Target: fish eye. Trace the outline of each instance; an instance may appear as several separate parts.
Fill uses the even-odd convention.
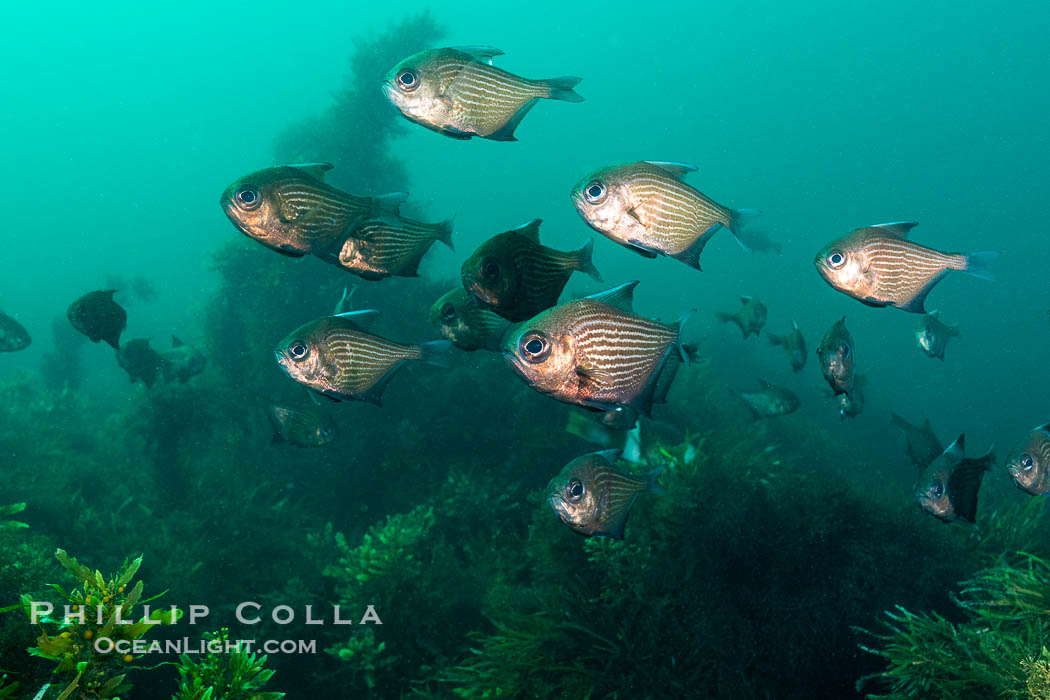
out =
[[[843,359],[848,359],[851,354],[851,349],[849,345],[845,344],[841,345],[841,350],[840,354]]]
[[[830,266],[834,268],[840,268],[845,262],[845,257],[841,251],[833,250],[827,257],[827,261]]]
[[[496,281],[500,276],[501,271],[500,266],[496,261],[486,258],[482,263],[481,269],[482,277],[487,281]]]
[[[944,495],[944,485],[942,481],[938,480],[934,482],[931,491],[933,497],[939,499]]]
[[[306,358],[309,353],[309,348],[307,344],[300,340],[296,340],[291,343],[288,348],[288,353],[291,358],[296,361],[300,361]]]
[[[607,189],[601,182],[593,181],[584,188],[584,195],[586,200],[592,204],[599,204],[604,200],[607,194]]]
[[[441,316],[444,321],[453,321],[456,317],[456,311],[454,305],[451,303],[446,303],[441,309]]]
[[[528,362],[533,363],[538,363],[544,361],[550,355],[551,347],[550,343],[547,337],[541,333],[533,331],[525,335],[520,342],[521,353]]]
[[[569,501],[575,503],[581,500],[584,494],[585,490],[584,486],[581,481],[577,479],[573,479],[566,487],[566,494]]]
[[[397,74],[396,79],[397,84],[400,89],[406,92],[410,92],[414,90],[418,87],[419,83],[418,75],[412,70],[406,69]]]
[[[261,201],[258,190],[250,186],[244,186],[237,190],[235,194],[235,200],[238,206],[245,210],[254,210],[260,205]]]
[[[1026,471],[1030,471],[1034,466],[1034,461],[1030,454],[1023,454],[1020,460],[1021,467]]]
[[[332,430],[333,430],[331,426],[326,426],[321,429],[321,436],[324,437],[328,437],[332,434]]]

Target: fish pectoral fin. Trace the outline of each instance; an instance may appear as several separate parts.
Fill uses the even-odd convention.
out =
[[[540,98],[533,98],[527,102],[513,114],[501,128],[486,137],[491,140],[502,141],[518,141],[513,133],[524,117],[538,101]]]
[[[582,366],[577,366],[575,371],[580,380],[582,385],[607,387],[613,383],[613,377],[607,373],[598,368],[590,368]]]
[[[646,222],[644,220],[644,214],[640,210],[640,206],[635,206],[637,207],[632,207],[626,210],[625,214],[631,218],[639,224],[639,225],[646,226]]]

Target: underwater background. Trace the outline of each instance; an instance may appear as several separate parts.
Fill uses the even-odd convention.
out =
[[[1015,490],[1002,462],[1027,430],[1046,421],[1049,252],[1039,208],[1050,196],[1046,34],[1050,9],[1045,3],[532,3],[521,7],[337,3],[44,4],[2,9],[4,83],[0,308],[30,331],[32,346],[0,357],[0,610],[0,698],[61,694],[78,675],[102,674],[98,687],[77,686],[69,697],[200,698],[300,697],[585,698],[1049,697],[1050,571],[1044,502]],[[563,299],[639,279],[635,309],[667,321],[695,308],[687,330],[707,363],[682,369],[657,418],[680,429],[698,449],[692,460],[669,443],[662,495],[638,499],[623,541],[580,538],[551,515],[542,491],[564,464],[596,447],[564,430],[573,409],[528,389],[497,354],[455,352],[448,370],[406,365],[385,391],[382,408],[353,402],[325,406],[341,436],[319,450],[272,443],[266,403],[309,401],[273,360],[273,347],[294,328],[330,312],[346,286],[357,284],[353,307],[381,309],[376,331],[405,342],[440,338],[428,319],[431,303],[458,284],[460,264],[484,239],[540,217],[543,243],[567,251],[592,240],[604,283],[574,274]],[[403,213],[429,222],[454,217],[455,252],[435,245],[414,277],[365,282],[317,259],[277,256],[233,229],[216,200],[242,174],[281,163],[332,162],[328,183],[358,194],[409,191]],[[105,659],[81,669],[46,644],[16,604],[95,585],[53,556],[57,547],[112,578],[141,555],[137,578],[166,605],[209,604],[214,624],[236,638],[318,639],[317,655],[269,655],[263,679],[230,681],[230,657]],[[647,159],[696,164],[689,181],[719,202],[763,211],[752,226],[779,244],[779,250],[746,252],[727,234],[710,240],[702,273],[664,257],[649,261],[604,239],[583,223],[567,197],[574,182],[601,165]],[[543,102],[518,126],[516,143],[446,139],[405,121],[382,96],[378,83],[400,59],[429,47],[499,46],[498,66],[527,77],[577,75],[584,103]],[[994,282],[948,274],[926,301],[960,331],[941,363],[915,347],[916,315],[865,306],[829,288],[813,268],[813,257],[828,241],[863,225],[901,219],[921,222],[911,238],[943,251],[998,250]],[[915,470],[890,411],[918,424],[929,417],[943,445],[963,432],[975,455],[996,444],[998,462],[983,480],[976,526],[943,525],[914,507]],[[106,345],[86,342],[64,318],[71,301],[95,289],[114,289],[129,318],[124,338],[147,338],[163,349],[173,334],[205,353],[208,368],[186,383],[131,384]],[[812,355],[825,330],[845,314],[867,398],[859,417],[842,421]],[[271,606],[376,606],[384,625],[237,627],[227,612],[246,599]],[[812,357],[799,374],[765,338],[744,338],[714,312],[735,310],[744,294],[768,306],[767,334],[801,327]],[[735,392],[755,389],[758,377],[792,388],[802,403],[791,415],[755,422]],[[150,632],[157,637],[190,635],[185,625]]]

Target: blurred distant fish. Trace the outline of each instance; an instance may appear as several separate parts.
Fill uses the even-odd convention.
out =
[[[514,329],[505,340],[503,354],[517,374],[535,390],[558,400],[604,411],[628,407],[649,416],[653,403],[664,402],[679,366],[695,359],[694,348],[683,344],[681,337],[683,318],[676,325],[668,325],[636,315],[632,311],[634,281],[599,294],[567,302],[542,313]]]
[[[1022,443],[1016,447],[1008,459],[1006,465],[1007,470],[1016,486],[1031,495],[1042,495],[1050,491],[1050,424],[1045,424],[1032,430]]]
[[[408,120],[455,139],[466,140],[474,136],[500,141],[516,141],[514,132],[521,120],[540,99],[551,99],[569,102],[582,102],[583,98],[572,89],[581,81],[576,76],[539,80],[529,80],[492,66],[492,58],[504,54],[498,49],[482,46],[463,46],[422,51],[403,60],[388,73],[382,84],[384,95]]]
[[[893,425],[899,428],[904,432],[907,442],[906,451],[911,461],[921,470],[927,466],[943,452],[943,446],[936,436],[928,418],[921,426],[910,423],[895,413],[891,412],[891,421]]]
[[[737,325],[742,332],[745,339],[752,333],[758,336],[766,321],[767,315],[767,309],[761,301],[750,296],[741,296],[741,308],[734,313],[716,312],[717,317],[722,323],[731,322]]]
[[[28,347],[31,343],[31,339],[28,332],[17,320],[0,310],[0,352],[13,352],[22,350]]]
[[[763,231],[747,228],[737,232],[737,236],[745,247],[750,251],[759,253],[766,252],[779,255],[783,252],[781,243],[773,239]]]
[[[151,348],[149,339],[133,339],[125,343],[119,350],[117,354],[117,361],[119,365],[128,375],[131,382],[140,381],[148,387],[152,387],[155,382],[165,371],[166,362],[161,355]]]
[[[457,288],[443,295],[430,308],[430,320],[440,331],[443,337],[462,350],[471,351],[482,350],[499,351],[502,337],[510,324],[507,320],[489,310],[478,305],[463,288]]]
[[[420,261],[436,240],[440,241],[452,249],[452,219],[437,223],[425,223],[394,215],[388,215],[383,217],[366,219],[354,224],[334,258],[336,263],[342,268],[369,280],[377,280],[391,276],[413,277],[418,275],[417,271]]]
[[[521,321],[555,305],[571,274],[575,271],[584,272],[600,283],[602,277],[592,262],[593,241],[589,241],[581,248],[575,251],[564,252],[539,244],[539,230],[542,220],[536,219],[517,228],[497,235],[482,243],[460,268],[464,288],[478,303],[488,307],[508,320]]]
[[[959,336],[959,332],[956,326],[950,326],[940,321],[939,312],[933,311],[922,316],[915,331],[916,340],[920,349],[931,358],[938,358],[943,361],[946,347],[950,338]]]
[[[195,347],[185,344],[177,337],[172,335],[172,349],[159,354],[164,361],[163,370],[165,382],[170,382],[174,380],[184,383],[204,370],[207,361],[205,356]]]
[[[350,287],[344,287],[344,290],[340,298],[337,302],[331,315],[339,315],[348,312],[352,310],[352,298],[357,290],[357,286],[355,285]]]
[[[126,326],[126,311],[112,299],[117,290],[93,291],[75,300],[67,310],[67,316],[72,326],[96,343],[103,340],[115,349],[120,350],[120,336]]]
[[[733,392],[742,399],[752,414],[753,419],[776,417],[792,413],[800,407],[800,400],[794,392],[784,387],[773,385],[763,379],[759,379],[760,390],[755,392]]]
[[[364,310],[336,316],[324,317],[301,326],[286,337],[275,349],[276,361],[290,378],[335,401],[358,400],[380,405],[382,393],[393,374],[407,361],[418,360],[440,366],[446,366],[446,356],[451,344],[447,341],[435,341],[418,345],[401,344],[367,332],[378,311]]]
[[[947,523],[958,521],[972,524],[976,522],[977,495],[984,474],[996,460],[992,450],[980,458],[968,459],[964,453],[964,436],[960,435],[958,439],[953,443],[925,469],[916,487],[915,495],[921,510]]]
[[[831,287],[868,305],[878,307],[891,305],[909,312],[925,313],[924,304],[927,295],[946,273],[956,269],[984,279],[994,279],[987,266],[999,255],[993,252],[967,254],[945,253],[908,241],[907,236],[917,222],[896,222],[860,228],[826,246],[815,258],[816,269]]]
[[[792,321],[792,332],[784,335],[776,335],[771,333],[767,333],[767,337],[771,345],[783,347],[787,352],[791,360],[791,364],[793,371],[798,372],[805,366],[807,359],[807,349],[804,337],[801,332],[796,322]]]
[[[852,393],[854,386],[855,375],[853,338],[845,326],[845,315],[828,330],[817,349],[817,353],[823,375],[831,388],[835,396]]]
[[[220,204],[231,222],[243,233],[267,247],[290,257],[300,257],[311,254],[323,257],[337,252],[350,226],[362,219],[397,213],[407,194],[396,193],[373,197],[358,196],[339,190],[323,182],[324,174],[334,166],[327,163],[310,163],[267,168],[244,176],[229,186],[222,195]]]
[[[588,536],[603,536],[619,539],[623,538],[627,519],[637,496],[645,492],[657,494],[664,492],[658,481],[662,466],[641,477],[635,477],[617,468],[616,461],[620,450],[610,450],[585,455],[570,462],[547,486],[547,502],[562,521],[577,533]]]
[[[601,414],[602,418],[595,419],[578,412],[571,412],[569,416],[565,432],[607,449],[612,448],[621,450],[620,459],[636,465],[656,467],[667,463],[665,452],[678,455],[685,463],[691,462],[696,453],[696,446],[688,442],[684,433],[674,426],[664,422],[643,417],[639,417],[633,427],[626,431],[609,426],[604,420],[607,413]]]
[[[338,436],[338,429],[332,418],[317,406],[294,406],[272,403],[267,406],[267,414],[273,429],[273,443],[285,443],[304,448],[321,447],[334,441]]]
[[[696,170],[696,166],[670,162],[645,161],[598,169],[579,181],[571,192],[571,198],[578,212],[587,224],[610,239],[649,258],[665,254],[700,270],[700,254],[710,238],[721,228],[726,228],[743,244],[738,234],[748,219],[758,214],[757,210],[732,210],[713,201],[683,181],[685,174]]]

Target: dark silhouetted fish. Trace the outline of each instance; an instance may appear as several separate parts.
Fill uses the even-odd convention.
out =
[[[767,337],[771,345],[783,347],[789,355],[793,371],[798,372],[805,366],[807,359],[807,349],[804,337],[801,332],[796,322],[792,321],[792,332],[784,335],[776,335],[771,333],[767,333]]]
[[[916,340],[920,349],[931,358],[938,358],[943,361],[946,347],[950,338],[959,336],[957,327],[948,325],[940,321],[939,312],[933,311],[922,316],[915,331]]]
[[[633,291],[638,282],[631,282],[602,293],[565,303],[542,313],[511,331],[504,344],[504,355],[514,370],[535,390],[558,400],[604,411],[629,407],[644,415],[650,415],[652,403],[664,402],[681,361],[693,361],[693,348],[683,345],[681,338],[682,319],[676,325],[669,325],[636,315],[632,312]]]
[[[681,180],[686,174],[696,170],[695,166],[678,163],[646,161],[603,168],[592,173],[578,182],[572,191],[571,198],[580,215],[588,225],[612,240],[647,257],[666,255],[677,259],[699,270],[701,253],[710,238],[721,228],[727,228],[743,244],[737,233],[749,218],[758,214],[757,210],[732,210],[713,201]]]
[[[769,253],[779,255],[783,252],[781,243],[771,237],[763,231],[750,228],[746,228],[737,232],[737,237],[748,250],[758,253]]]
[[[776,417],[792,413],[800,407],[800,400],[794,392],[784,387],[773,385],[763,379],[759,379],[760,391],[754,392],[733,392],[742,399],[752,414],[753,419]]]
[[[125,343],[117,353],[117,361],[120,367],[126,371],[131,382],[141,381],[150,388],[165,371],[166,362],[162,356],[151,348],[149,339],[133,339]]]
[[[206,357],[197,349],[184,343],[177,336],[172,336],[172,349],[159,354],[164,361],[163,370],[165,382],[170,382],[174,380],[184,383],[204,370],[207,362]]]
[[[516,229],[499,234],[482,243],[462,265],[461,276],[465,290],[480,304],[488,307],[508,320],[521,321],[555,305],[566,283],[574,271],[580,271],[601,282],[601,276],[592,261],[593,241],[589,241],[577,251],[562,252],[539,243],[539,228],[542,220],[536,219]]]
[[[325,446],[338,438],[338,429],[331,417],[316,406],[295,406],[272,403],[267,406],[267,414],[273,429],[273,443],[286,443],[298,447],[308,448]]]
[[[381,405],[381,396],[389,380],[405,361],[418,360],[445,367],[446,356],[451,344],[444,340],[415,345],[401,344],[367,332],[367,328],[378,312],[365,309],[338,316],[324,317],[301,326],[286,337],[275,349],[276,361],[289,377],[312,390],[333,400],[359,400]]]
[[[375,197],[356,196],[323,183],[324,173],[334,167],[326,163],[311,163],[267,168],[242,177],[227,188],[221,197],[220,204],[231,222],[243,233],[267,247],[290,257],[300,257],[309,254],[325,257],[337,252],[351,225],[364,218],[395,214],[408,195],[396,193]]]
[[[502,337],[510,324],[507,320],[489,310],[478,305],[463,288],[457,288],[445,294],[434,303],[430,310],[430,320],[440,331],[443,337],[459,348],[468,351],[484,350],[499,351]]]
[[[766,321],[767,315],[767,309],[761,301],[749,296],[741,296],[741,308],[734,313],[716,312],[716,315],[720,322],[732,322],[739,327],[745,339],[752,333],[758,336]]]
[[[926,297],[939,280],[950,270],[959,270],[984,279],[994,279],[987,267],[997,257],[997,253],[987,252],[968,254],[945,253],[910,242],[906,237],[917,222],[895,222],[858,229],[826,246],[814,259],[818,271],[831,287],[870,306],[893,306],[913,313],[925,313],[924,304]]]
[[[662,466],[639,478],[618,469],[615,464],[620,450],[608,450],[581,456],[568,464],[547,486],[547,502],[562,521],[577,533],[587,536],[605,536],[617,539],[623,539],[627,519],[638,495],[646,492],[658,494],[664,492],[658,481]]]
[[[112,299],[117,290],[93,291],[79,298],[71,304],[66,313],[71,325],[94,342],[105,341],[115,349],[120,350],[120,337],[126,326],[127,312]]]
[[[823,375],[831,388],[835,396],[852,393],[854,387],[855,371],[855,356],[852,337],[845,325],[845,315],[826,332],[817,349],[817,353]]]
[[[891,421],[893,425],[901,429],[907,438],[906,451],[913,464],[921,470],[926,468],[934,459],[943,452],[943,446],[936,436],[928,418],[921,426],[910,423],[897,414],[891,411]]]
[[[23,350],[31,344],[31,339],[28,332],[17,320],[0,310],[0,352],[13,352]]]
[[[957,522],[976,523],[977,496],[983,475],[996,460],[992,450],[982,457],[974,459],[964,458],[964,436],[960,435],[958,439],[953,443],[925,469],[916,487],[915,496],[922,511],[948,523]]]
[[[1032,430],[1023,442],[1014,449],[1006,464],[1007,470],[1016,486],[1032,495],[1042,495],[1050,491],[1050,424],[1045,424]]]
[[[392,215],[363,220],[353,226],[335,257],[336,263],[342,268],[369,280],[376,280],[391,276],[416,277],[419,262],[436,240],[440,241],[452,249],[452,220],[431,224]]]
[[[466,46],[430,50],[415,54],[402,61],[389,72],[381,86],[388,100],[408,119],[427,128],[455,139],[465,140],[475,136],[500,141],[516,141],[514,131],[522,119],[540,98],[582,103],[583,98],[573,90],[581,78],[568,77],[540,80],[525,79],[492,66],[492,58],[504,52],[491,47]]]

